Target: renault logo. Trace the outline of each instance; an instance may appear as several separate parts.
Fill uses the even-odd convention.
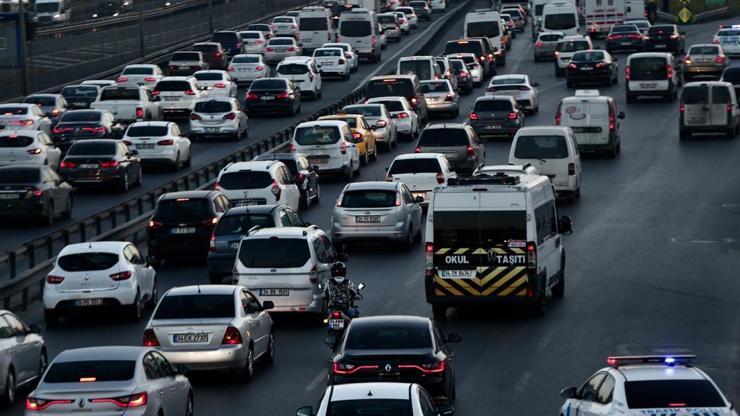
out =
[[[78,402],[78,407],[80,408],[84,408],[85,404],[85,400],[84,398],[80,398]]]
[[[393,369],[391,364],[386,364],[384,368],[385,371],[387,372],[391,372],[392,370]]]

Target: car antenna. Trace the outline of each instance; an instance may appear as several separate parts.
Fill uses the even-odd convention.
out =
[[[373,395],[372,391],[370,389],[367,394],[368,397],[372,397]]]
[[[201,294],[201,290],[199,282],[197,282],[197,288],[198,294]]]

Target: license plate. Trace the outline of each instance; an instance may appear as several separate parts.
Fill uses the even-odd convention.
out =
[[[302,42],[307,43],[311,42],[313,40],[311,39],[305,38],[307,39],[302,39]]]
[[[260,296],[289,296],[290,293],[289,289],[285,288],[268,288],[266,289],[260,289]]]
[[[335,64],[331,61],[318,61],[319,65],[332,65]]]
[[[271,100],[275,98],[274,96],[262,96],[261,99],[264,100]]]
[[[374,216],[357,216],[356,218],[356,222],[361,223],[379,223],[380,221],[380,216],[372,215]]]
[[[639,84],[641,88],[654,88],[658,85],[655,83],[643,83]]]
[[[630,42],[621,42],[621,45],[624,46],[629,46],[633,44]]]
[[[165,101],[178,101],[179,99],[179,97],[173,96],[165,96]]]
[[[234,249],[238,249],[239,248],[240,242],[233,242],[230,244],[230,248]]]
[[[92,306],[99,306],[103,304],[103,299],[80,299],[75,301],[75,306],[83,307]]]
[[[173,342],[177,344],[180,343],[208,343],[208,334],[204,333],[186,333],[184,334],[175,334],[173,337]]]
[[[328,157],[324,156],[309,156],[308,158],[309,162],[313,163],[324,164],[328,163],[329,159]]]
[[[581,67],[580,70],[584,71],[588,71],[594,69],[591,67]]]
[[[328,324],[329,328],[334,329],[344,329],[344,324],[345,324],[343,319],[329,319]]]
[[[665,48],[666,46],[666,44],[656,44],[655,47],[658,48]]]
[[[82,107],[86,106],[86,103],[84,102],[71,102],[73,103],[69,103],[74,107]]]
[[[501,126],[499,125],[487,125],[486,128],[489,129],[495,130],[497,129],[501,129]]]
[[[179,228],[173,228],[171,232],[174,234],[190,234],[195,233],[195,227],[181,227]]]
[[[5,200],[12,199],[19,199],[19,194],[0,194],[0,199],[7,199]]]
[[[220,129],[216,127],[207,127],[206,129],[205,127],[205,132],[210,133],[214,133],[219,131]]]
[[[97,164],[81,164],[78,166],[82,169],[96,169],[100,166]]]
[[[260,205],[262,201],[262,199],[250,198],[245,198],[240,200],[239,200],[236,206],[259,205]]]
[[[154,149],[155,145],[154,143],[145,143],[141,144],[136,144],[136,149]]]
[[[439,276],[445,279],[472,279],[476,277],[476,270],[438,270]]]

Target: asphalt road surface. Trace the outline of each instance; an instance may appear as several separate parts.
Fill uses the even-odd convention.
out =
[[[697,364],[713,378],[731,401],[740,399],[740,243],[740,195],[737,191],[740,177],[736,164],[740,156],[740,139],[701,138],[679,143],[677,127],[678,103],[646,102],[625,105],[622,77],[618,86],[598,89],[615,97],[627,117],[621,124],[622,152],[617,159],[594,158],[584,159],[582,199],[573,205],[560,205],[561,213],[573,216],[575,233],[564,238],[567,255],[565,298],[548,302],[546,316],[535,320],[514,308],[485,308],[450,311],[442,329],[462,334],[463,342],[456,345],[457,415],[555,415],[562,402],[558,394],[563,387],[580,383],[592,372],[606,365],[606,355],[679,352],[698,354]],[[260,367],[251,384],[234,383],[218,375],[194,376],[196,412],[213,414],[290,415],[300,405],[315,404],[325,388],[329,353],[323,342],[324,328],[309,319],[277,317],[277,359],[273,368]],[[350,252],[349,277],[367,284],[360,308],[363,315],[406,314],[431,316],[431,309],[424,299],[422,244],[408,252],[390,246],[371,246]],[[76,322],[45,332],[51,357],[67,348],[109,344],[140,344],[145,321],[127,325],[102,317],[94,321]],[[541,84],[540,113],[527,119],[527,126],[552,124],[555,105],[562,96],[572,95],[564,80],[553,78],[552,63],[533,63],[529,37],[517,36],[505,72],[525,72]],[[158,270],[161,288],[208,282],[204,266],[183,264]],[[303,213],[304,218],[328,230],[333,201],[344,184],[322,180],[322,203]],[[413,144],[403,143],[393,153],[380,155],[356,180],[381,180],[394,154],[413,152]],[[687,44],[709,41],[717,22],[687,28]],[[487,143],[487,163],[506,163],[509,141]],[[33,322],[42,322],[38,304],[26,316]],[[461,22],[449,26],[449,39],[461,34]],[[467,109],[481,89],[464,99],[462,109]],[[8,414],[21,415],[21,403]],[[275,127],[283,121],[270,120]]]

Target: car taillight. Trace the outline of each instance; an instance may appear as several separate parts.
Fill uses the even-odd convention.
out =
[[[454,95],[452,94],[447,94],[446,99],[445,97],[445,101],[452,102],[450,101],[454,101]]]
[[[561,113],[559,112],[557,112],[555,116],[555,123],[556,125],[560,125],[561,121]]]
[[[150,220],[148,224],[148,228],[151,229],[156,229],[164,227],[164,224],[161,222],[153,220]]]
[[[266,68],[263,66],[258,66],[254,69],[257,71],[262,71]]]
[[[537,269],[537,248],[535,242],[529,241],[531,242],[527,242],[527,267],[531,269]]]
[[[26,195],[26,198],[37,198],[43,196],[43,190],[37,189],[32,189],[28,191]]]
[[[343,59],[339,59],[338,62],[338,64],[342,65],[346,63],[347,62]]]
[[[727,102],[726,111],[731,114],[733,110],[733,106],[734,107],[731,101],[729,101]]]
[[[377,42],[377,38],[376,36],[372,36],[371,39],[371,44],[374,48],[376,46]]]
[[[144,331],[143,340],[143,346],[148,347],[155,347],[160,346],[160,344],[153,329],[149,328]]]
[[[215,55],[216,58],[218,58],[222,57],[223,54],[220,52],[216,52]]]
[[[332,373],[341,375],[345,375],[352,374],[358,371],[365,370],[375,370],[379,368],[378,365],[357,365],[357,366],[349,364],[345,364],[334,362],[332,365]]]
[[[680,113],[684,113],[685,111],[685,105],[682,101],[679,106],[679,111]]]
[[[376,122],[376,126],[380,127],[384,127],[387,126],[387,122],[384,120],[380,120]]]
[[[292,153],[295,153],[297,149],[296,145],[293,143],[291,143],[289,147],[289,151]]]
[[[273,52],[273,49],[269,47],[266,47],[265,50],[265,52]]]
[[[289,98],[289,94],[286,92],[282,92],[276,96],[276,99],[287,99]]]
[[[114,273],[116,274],[111,274],[110,277],[112,280],[117,281],[127,280],[132,277],[132,273],[129,271],[123,271],[125,272]]]
[[[433,268],[433,261],[434,247],[433,243],[429,242],[428,241],[425,245],[425,267],[428,272],[429,273]]]
[[[28,148],[27,153],[33,155],[37,155],[42,153],[42,149],[38,148],[32,148],[34,149],[29,149]]]
[[[209,252],[215,252],[216,250],[216,246],[215,241],[216,243],[215,227],[214,229],[211,233],[209,241]]]
[[[721,55],[720,55],[715,58],[715,63],[718,64],[724,64],[725,60],[725,57]]]
[[[353,132],[352,134],[352,138],[355,140],[359,140],[362,139],[362,134],[358,132]]]
[[[421,365],[410,364],[406,365],[404,364],[398,365],[399,369],[415,369],[420,371],[425,374],[430,374],[441,373],[445,371],[447,364],[446,360],[436,362],[423,364]]]
[[[340,150],[341,154],[346,154],[347,147],[347,143],[343,141],[343,142],[340,143]]]
[[[715,38],[712,40],[712,44],[718,44],[720,43],[719,39]]]
[[[684,63],[687,64],[691,64],[692,62],[691,58],[687,56],[684,60]]]
[[[640,39],[643,37],[639,34],[634,34],[628,34],[627,37],[631,39]]]
[[[148,392],[141,392],[130,395],[113,398],[102,398],[90,399],[91,403],[110,403],[114,404],[119,407],[124,408],[130,408],[146,406],[148,402]]]
[[[625,80],[628,81],[630,80],[630,66],[626,66],[625,69]],[[669,73],[670,75],[670,72]]]
[[[65,278],[63,276],[51,275],[47,275],[46,282],[48,284],[59,284],[63,282]]]
[[[296,183],[300,185],[303,184],[306,179],[306,176],[302,173],[298,173],[295,178]]]
[[[507,117],[510,121],[516,120],[518,117],[517,112],[513,111],[510,111]]]
[[[145,77],[144,80],[146,82],[154,82],[158,80],[154,77]]]
[[[144,112],[143,108],[141,108],[137,107],[135,110],[135,117],[138,119],[143,119],[144,117]]]
[[[474,112],[473,112],[469,114],[469,119],[472,120],[478,120],[479,118],[479,116]]]
[[[437,173],[435,177],[438,184],[442,184],[445,182],[445,178],[443,172],[441,172],[441,171]]]
[[[397,116],[398,118],[403,119],[409,118],[409,114],[405,112],[400,112],[402,113],[398,113]]]
[[[568,175],[571,176],[575,175],[576,173],[575,168],[575,164],[573,163],[569,163],[568,166]]]
[[[573,63],[572,63],[568,65],[568,68],[571,69],[577,69],[577,65]]]
[[[475,154],[475,149],[470,145],[468,145],[466,149],[466,152],[467,156],[474,156]]]
[[[82,131],[87,132],[93,133],[98,135],[107,133],[107,129],[108,128],[100,126],[102,127],[88,127],[82,128]]]
[[[418,103],[417,97],[412,97],[411,100],[411,105],[414,107],[416,107]]]
[[[544,42],[540,41],[536,41],[538,42],[535,42],[535,47],[538,48],[542,48],[540,47],[544,46]]]
[[[236,70],[232,67],[234,66],[229,66],[227,69],[228,72],[233,72]]]
[[[216,88],[225,88],[226,86],[226,84],[222,82],[218,82],[213,86]]]
[[[673,39],[677,39],[679,38],[679,34],[674,33],[670,35],[670,38]]]
[[[226,120],[235,120],[236,118],[236,113],[232,112],[230,112],[223,116],[223,119]]]
[[[203,118],[199,115],[191,112],[190,116],[189,117],[190,120],[200,120]]]
[[[599,69],[602,69],[606,67],[606,63],[602,62],[600,62],[596,64],[595,67]]]
[[[319,282],[319,277],[318,272],[319,274],[318,265],[314,264],[311,269],[309,273],[309,279],[310,283],[314,284],[318,284]]]
[[[59,168],[64,169],[76,168],[77,167],[77,163],[64,160],[60,163]]]
[[[56,134],[60,134],[73,131],[73,128],[67,127],[55,127],[52,129],[52,133]]]
[[[127,82],[129,78],[121,76],[116,79],[116,82],[120,83]]]
[[[158,145],[163,146],[167,146],[174,145],[174,140],[170,139],[164,139],[166,140],[161,140],[156,143]]]
[[[153,90],[152,93],[152,95],[156,96],[160,95],[161,91],[157,90]]]
[[[274,196],[277,202],[280,198],[281,194],[281,189],[279,185],[276,180],[273,180],[271,187],[271,191]]]
[[[29,396],[26,401],[26,410],[33,411],[40,411],[44,410],[50,406],[54,405],[63,404],[70,404],[74,402],[74,400],[65,399],[63,400],[46,400],[34,398]]]
[[[666,67],[667,73],[667,77],[668,79],[672,79],[673,77],[673,69],[671,65],[667,65]]]
[[[184,94],[187,95],[191,96],[195,95],[195,92],[192,90],[188,90],[184,91]]]
[[[420,146],[416,146],[415,149],[415,153],[421,153],[422,150]]]
[[[262,40],[256,40],[255,43],[256,45],[260,45],[264,43]]]
[[[618,39],[622,37],[622,35],[609,34],[607,37],[607,40],[611,40]]]
[[[100,167],[103,168],[114,168],[119,166],[119,162],[115,160],[110,160],[108,161],[104,161],[100,163]]]
[[[216,224],[217,224],[219,218],[217,217],[211,217],[213,218],[208,218],[202,221],[201,223],[202,225],[207,227],[211,227]]]
[[[251,92],[247,92],[245,99],[246,100],[258,100],[259,98],[257,95]]]
[[[33,125],[34,120],[12,120],[10,123],[14,125],[23,126],[29,126]]]
[[[295,52],[296,50],[296,48],[294,47],[290,47],[286,50],[289,52]]]

